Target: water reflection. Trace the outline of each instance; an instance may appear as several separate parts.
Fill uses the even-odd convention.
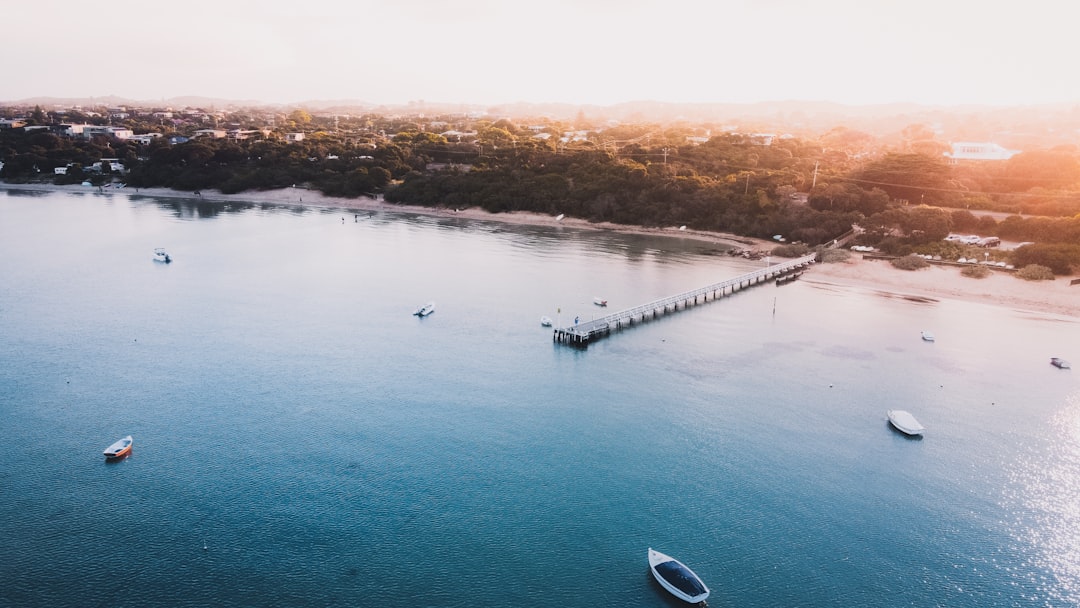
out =
[[[1019,463],[1012,476],[1016,495],[1006,497],[1009,510],[1019,510],[1013,536],[1033,567],[1026,582],[1038,590],[1036,599],[1041,599],[1048,605],[1080,604],[1080,391],[1068,396],[1063,408],[1048,420],[1050,437],[1043,453],[1033,453],[1027,461]],[[1048,577],[1038,577],[1034,572],[1047,571]]]

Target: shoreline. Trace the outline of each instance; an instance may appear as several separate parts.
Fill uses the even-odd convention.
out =
[[[914,297],[933,300],[951,299],[1080,319],[1080,285],[1070,286],[1068,278],[1059,277],[1052,281],[1028,281],[1003,273],[995,272],[983,279],[963,277],[958,268],[933,266],[917,271],[900,270],[883,260],[869,260],[853,255],[847,262],[817,264],[800,280],[823,285],[833,285],[879,292],[884,296]],[[645,228],[606,223],[594,223],[574,218],[559,219],[539,213],[517,212],[494,214],[478,208],[455,210],[386,203],[377,198],[364,197],[355,199],[325,196],[321,192],[300,188],[288,188],[264,191],[250,191],[229,195],[213,190],[200,195],[163,188],[128,189],[99,192],[129,196],[185,200],[195,202],[269,204],[437,216],[522,225],[553,226],[558,225],[581,229],[690,239],[759,252],[768,252],[777,244],[770,241],[722,233],[668,228]],[[26,184],[10,184],[0,181],[0,190],[8,191],[67,192],[100,194],[96,188],[78,185]]]

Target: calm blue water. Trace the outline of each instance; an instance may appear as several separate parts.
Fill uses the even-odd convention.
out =
[[[614,335],[581,351],[554,344],[537,319],[598,315],[591,298],[603,295],[615,310],[734,276],[762,264],[718,255],[713,246],[691,241],[392,214],[276,207],[195,205],[140,197],[0,192],[0,606],[340,606],[463,607],[678,606],[646,570],[649,545],[688,563],[712,589],[709,606],[1064,606],[1080,602],[1080,376],[1047,364],[1054,354],[1080,362],[1080,321],[954,301],[923,302],[804,279],[778,288],[769,284]],[[910,409],[929,430],[923,440],[908,439],[887,427],[888,408]],[[133,456],[107,465],[100,451],[126,433],[136,437]],[[410,312],[431,299],[438,312],[422,321]],[[175,256],[170,266],[150,260],[159,245]],[[921,329],[935,331],[937,343],[921,342]]]

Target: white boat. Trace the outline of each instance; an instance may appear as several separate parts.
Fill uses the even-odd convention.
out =
[[[171,256],[162,248],[156,248],[154,251],[154,260],[158,262],[167,263],[171,263]]]
[[[912,414],[904,410],[887,410],[888,418],[891,424],[900,431],[908,435],[920,435],[926,430]]]
[[[105,449],[103,453],[107,459],[118,459],[128,455],[131,452],[133,444],[133,437],[129,435],[118,440]]]
[[[704,601],[708,596],[710,591],[701,579],[689,568],[677,560],[671,557],[654,550],[650,547],[648,551],[648,557],[650,569],[657,580],[664,588],[677,597],[689,603],[698,603]]]
[[[564,214],[560,214],[555,217],[556,222],[557,221],[561,221],[564,219],[565,215]]]
[[[1058,357],[1052,357],[1049,362],[1054,366],[1060,369],[1071,369],[1071,366],[1069,362],[1065,360]]]
[[[606,307],[608,304],[607,300],[600,297],[594,297],[593,302],[596,306]]]
[[[553,322],[551,318],[547,316],[542,316],[540,319],[540,324],[545,327],[549,327],[553,325]]]
[[[435,302],[429,302],[416,310],[413,314],[419,317],[425,317],[431,314],[435,311]]]
[[[933,333],[925,330],[921,332],[921,336],[924,341],[933,342],[935,341],[935,337]]]

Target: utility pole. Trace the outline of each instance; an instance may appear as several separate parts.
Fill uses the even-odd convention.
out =
[[[665,165],[667,164],[667,160],[669,149],[670,148],[665,147],[662,149],[663,155],[663,161]]]
[[[816,181],[818,170],[819,163],[816,160],[813,176],[811,191],[816,185]]]
[[[744,196],[748,194],[749,183],[750,177],[750,172],[747,172],[746,177],[746,183],[744,191]]]

